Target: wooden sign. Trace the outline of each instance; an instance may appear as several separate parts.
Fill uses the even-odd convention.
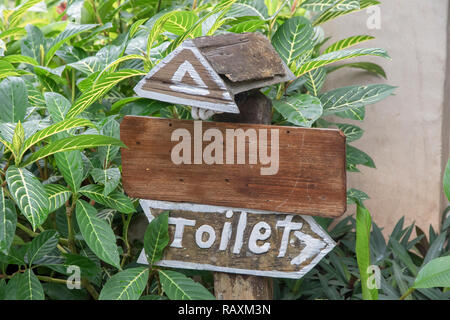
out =
[[[126,116],[121,124],[121,138],[128,148],[122,149],[123,185],[128,195],[136,198],[212,205],[233,208],[242,208],[274,212],[337,217],[343,214],[346,209],[346,182],[345,137],[339,130],[327,129],[312,129],[295,127],[196,121]]]
[[[229,208],[203,205],[181,204],[170,202],[147,200],[140,200],[141,205],[150,222],[157,215],[166,210],[170,210],[169,221],[170,241],[163,258],[157,265],[177,268],[194,269],[282,278],[300,278],[312,268],[335,246],[334,242],[310,216],[292,215],[252,210],[233,210]],[[137,262],[147,265],[147,260],[143,250]]]
[[[178,104],[182,104],[220,112],[239,113],[239,109],[235,103],[233,96],[237,93],[295,79],[295,77],[278,55],[266,37],[258,33],[252,33],[236,34],[231,33],[210,37],[202,37],[185,41],[165,58],[144,77],[134,89],[139,96]]]

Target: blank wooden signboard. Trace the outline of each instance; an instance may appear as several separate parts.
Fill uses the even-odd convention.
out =
[[[126,116],[121,125],[121,138],[128,148],[122,150],[123,186],[128,195],[134,198],[193,203],[238,208],[246,208],[276,212],[334,217],[342,215],[346,208],[346,184],[345,137],[339,130],[329,129],[314,129],[294,127],[214,122],[196,122],[202,127],[200,135],[210,128],[218,129],[226,138],[226,129],[255,130],[259,136],[262,128],[267,130],[267,154],[271,155],[271,130],[278,130],[279,161],[277,173],[272,175],[261,175],[261,168],[267,168],[268,164],[263,164],[259,161],[255,164],[249,164],[249,140],[246,140],[246,160],[244,164],[237,164],[237,153],[234,149],[234,164],[226,164],[226,148],[223,152],[224,164],[207,164],[200,158],[201,164],[194,164],[194,141],[196,136],[194,131],[195,121],[130,116]],[[181,140],[172,141],[172,135],[175,129],[186,129],[192,136],[192,155],[191,164],[175,164],[171,157],[172,150]],[[202,141],[201,151],[212,142]]]

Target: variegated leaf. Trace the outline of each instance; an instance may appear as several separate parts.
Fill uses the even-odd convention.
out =
[[[361,107],[375,103],[387,97],[393,93],[396,87],[383,84],[372,84],[374,85],[360,86],[352,86],[340,88],[325,93],[319,96],[324,109],[324,114],[327,115]]]
[[[346,14],[361,10],[367,8],[371,6],[380,4],[380,2],[376,0],[360,0],[359,7],[360,8],[355,8],[350,10],[342,11],[327,10],[322,13],[314,20],[313,25],[318,25]],[[340,1],[344,1],[346,0],[342,0]]]
[[[20,274],[18,281],[18,285],[16,293],[17,300],[44,300],[45,296],[42,286],[37,276],[33,273],[32,269],[27,269],[25,272]]]
[[[19,156],[20,159],[26,151],[32,146],[37,143],[47,138],[60,132],[67,131],[67,130],[79,127],[95,127],[93,123],[86,119],[75,118],[73,119],[67,119],[60,122],[54,124],[44,129],[39,131],[27,139],[23,145],[22,150]]]
[[[330,9],[330,11],[346,11],[360,8],[359,0],[307,0],[301,3],[301,7],[309,11],[321,12]]]
[[[49,201],[48,196],[43,186],[33,174],[24,168],[18,168],[14,166],[10,166],[5,174],[9,189],[17,205],[22,213],[31,224],[34,230],[41,225],[46,219],[48,215]]]
[[[322,105],[319,99],[315,97],[305,94],[297,94],[292,96],[287,97],[280,100],[273,100],[273,104],[275,109],[289,122],[295,125],[305,127],[310,127],[322,114]]]
[[[272,38],[272,44],[286,64],[289,65],[299,57],[312,49],[314,44],[312,40],[314,31],[309,20],[304,17],[298,16],[288,20],[278,28]]]
[[[44,95],[46,107],[54,123],[60,122],[64,120],[67,113],[71,106],[70,102],[66,98],[60,94],[53,92],[46,92]]]
[[[306,74],[302,76],[305,77],[306,81],[305,80],[305,85],[309,92],[311,94],[314,96],[318,96],[326,78],[326,72],[323,68],[319,68],[307,73]]]
[[[90,90],[83,93],[75,102],[67,114],[67,118],[74,118],[86,109],[97,100],[121,81],[128,78],[136,76],[141,76],[146,74],[144,71],[128,69],[122,69],[124,70],[117,71],[113,73],[103,75],[99,80],[98,78],[96,85]]]
[[[324,54],[345,49],[360,43],[375,39],[373,36],[365,35],[356,35],[358,36],[354,36],[344,39],[340,40],[330,46],[324,50],[323,54]]]
[[[135,212],[133,204],[129,198],[125,195],[119,191],[115,191],[105,196],[103,192],[103,187],[99,185],[90,184],[92,185],[87,185],[82,187],[79,192],[84,195],[93,200],[108,207],[115,209],[122,213],[130,213]]]
[[[356,57],[369,55],[373,56],[377,56],[385,58],[389,58],[388,54],[384,49],[378,48],[361,48],[363,49],[344,50],[336,51],[324,54],[316,58],[310,60],[305,63],[296,71],[296,75],[300,76],[317,68],[325,66],[332,63]]]
[[[45,184],[44,187],[48,195],[49,201],[49,211],[50,213],[55,211],[64,205],[69,199],[72,193],[70,190],[65,187],[61,185],[55,184]]]
[[[336,124],[339,129],[343,132],[346,137],[346,141],[347,143],[352,142],[361,138],[364,132],[360,127],[354,125],[346,124]]]
[[[118,168],[111,168],[105,169],[93,168],[90,173],[94,179],[95,182],[100,184],[104,186],[103,193],[104,196],[106,196],[112,192],[118,185],[120,181],[121,176],[120,171]]]
[[[147,284],[149,272],[149,268],[145,267],[137,267],[135,268],[131,268],[120,272],[111,277],[105,284],[100,294],[99,300],[138,300],[142,294]]]
[[[80,135],[66,138],[55,141],[40,149],[31,155],[22,165],[24,167],[34,162],[49,156],[56,153],[75,150],[98,147],[98,146],[113,145],[117,146],[124,147],[124,144],[119,140],[110,137],[99,135]]]
[[[16,229],[17,217],[15,207],[13,203],[9,199],[5,198],[4,189],[0,187],[0,252],[4,254],[8,254],[9,249],[13,241]]]
[[[120,269],[120,261],[119,254],[114,233],[110,226],[104,221],[97,217],[97,211],[93,206],[82,200],[78,200],[76,204],[76,217],[82,236],[91,250],[102,260]]]
[[[64,43],[68,41],[72,38],[81,33],[89,30],[97,26],[96,24],[84,24],[80,25],[74,24],[69,24],[52,42],[45,56],[45,65],[49,65],[48,64],[56,52]]]

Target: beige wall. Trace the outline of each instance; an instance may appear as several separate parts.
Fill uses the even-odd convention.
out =
[[[395,95],[379,103],[367,107],[366,119],[361,126],[366,131],[362,139],[353,144],[373,156],[377,169],[362,168],[360,173],[349,173],[348,178],[348,185],[366,192],[371,198],[366,203],[378,225],[385,227],[385,231],[390,231],[401,216],[406,216],[407,223],[415,222],[427,230],[430,223],[436,228],[439,224],[444,205],[444,199],[441,185],[444,166],[449,154],[450,113],[448,104],[450,84],[446,79],[448,19],[448,0],[383,0],[381,7],[381,29],[369,30],[366,23],[370,15],[366,10],[336,19],[323,25],[327,34],[334,35],[331,41],[359,34],[370,34],[377,38],[362,46],[381,47],[387,49],[392,61],[380,59],[363,59],[380,63],[386,70],[389,79],[376,78],[365,73],[343,69],[335,72],[328,77],[324,90],[342,86],[366,83],[386,83],[399,86]],[[354,213],[354,207],[349,207],[348,213]]]

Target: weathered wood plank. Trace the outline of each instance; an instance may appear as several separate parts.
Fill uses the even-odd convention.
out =
[[[293,127],[180,120],[127,116],[121,123],[121,138],[129,149],[122,149],[123,182],[124,188],[129,195],[135,198],[207,204],[237,208],[248,208],[288,213],[336,217],[342,215],[346,208],[345,136],[339,131],[328,129],[310,129]],[[207,147],[211,142],[202,140],[202,134],[209,129],[217,129],[223,136],[223,164],[205,164]],[[192,139],[191,149],[193,154],[186,157],[192,164],[175,164],[172,159],[173,148],[185,139],[172,139],[172,135],[178,128],[189,134]],[[247,139],[244,145],[245,152],[236,152],[238,143],[234,138],[234,155],[227,158],[227,141],[233,141],[231,136],[227,139],[227,130],[242,129],[244,133],[255,133],[262,142],[252,143]],[[261,164],[261,149],[267,144],[267,154],[270,158],[269,164]],[[252,164],[248,155],[251,149],[255,156]],[[276,149],[276,132],[280,138]],[[266,130],[267,135],[265,140],[261,129]],[[246,163],[238,164],[238,157]],[[278,162],[274,155],[278,149]],[[268,175],[276,170],[276,174]]]
[[[315,265],[334,247],[335,243],[310,216],[294,215],[262,212],[255,210],[230,210],[229,208],[203,205],[181,204],[150,200],[139,200],[146,215],[151,220],[162,212],[169,210],[169,231],[170,239],[168,248],[165,250],[163,259],[156,264],[160,266],[193,269],[271,277],[299,279]],[[138,262],[146,263],[145,255],[141,254]]]

